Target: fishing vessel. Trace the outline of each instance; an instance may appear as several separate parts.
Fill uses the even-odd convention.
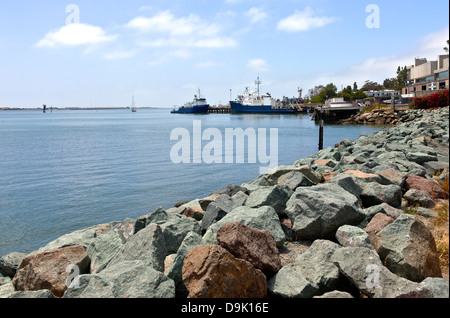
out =
[[[192,102],[188,102],[183,106],[179,107],[175,106],[171,112],[172,113],[193,114],[195,114],[208,113],[209,105],[207,102],[206,98],[202,96],[200,91],[199,89],[198,94],[199,95],[194,95],[194,98]]]
[[[247,86],[245,90],[242,94],[238,95],[235,101],[230,101],[230,105],[233,113],[239,113],[237,114],[248,113],[275,114],[293,114],[302,113],[303,111],[302,107],[298,106],[291,106],[293,105],[284,106],[277,104],[276,100],[272,98],[271,94],[267,93],[263,95],[260,94],[260,86],[261,82],[259,76],[255,82],[257,86],[257,92],[252,91],[251,92]]]

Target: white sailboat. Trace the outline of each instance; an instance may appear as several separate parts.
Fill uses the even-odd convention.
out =
[[[132,107],[131,108],[132,112],[137,112],[137,109],[135,105],[135,100],[133,95],[132,102]]]

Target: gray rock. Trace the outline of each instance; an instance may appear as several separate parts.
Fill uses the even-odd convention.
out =
[[[0,274],[13,278],[19,268],[22,261],[27,255],[28,254],[22,253],[15,252],[2,256],[0,259]]]
[[[99,236],[107,232],[112,228],[110,224],[104,224],[96,226],[86,229],[84,229],[67,234],[60,237],[35,251],[29,254],[38,254],[49,251],[65,247],[76,245],[80,245],[86,248]]]
[[[293,230],[298,238],[309,240],[334,238],[336,232],[339,227],[346,224],[357,225],[364,219],[364,215],[358,207],[359,199],[336,184],[327,184],[305,188],[299,187],[288,201],[286,207],[286,213],[293,224]]]
[[[363,247],[344,247],[336,250],[331,259],[338,267],[341,273],[347,277],[362,293],[372,298],[389,298],[412,297],[420,297],[427,298],[432,297],[432,292],[422,285],[398,276],[389,271],[382,263],[378,255],[375,250]]]
[[[411,205],[419,205],[426,208],[432,208],[436,206],[436,202],[432,200],[428,193],[420,190],[414,189],[410,189],[405,193],[404,197],[408,202]]]
[[[415,217],[408,214],[403,214],[377,234],[374,246],[386,266],[392,273],[416,282],[420,282],[428,277],[442,277],[438,255],[434,238],[428,227]]]
[[[329,299],[327,298],[334,299],[332,298],[341,299],[350,298],[354,298],[352,295],[346,292],[338,291],[331,291],[320,296],[316,296],[313,298],[319,298]]]
[[[304,276],[318,288],[318,292],[321,294],[325,292],[334,290],[340,283],[341,276],[337,267],[330,259],[336,250],[341,247],[337,244],[327,240],[316,240],[307,250],[296,258],[293,268]]]
[[[52,292],[48,290],[40,290],[38,291],[19,291],[14,293],[10,296],[8,298],[28,299],[35,299],[33,298],[40,299],[47,299],[56,298],[58,297],[54,296]]]
[[[362,247],[373,248],[370,242],[368,234],[362,229],[358,227],[348,225],[344,225],[339,228],[336,233],[336,238],[341,245],[345,247]]]
[[[228,194],[223,194],[216,198],[214,202],[210,203],[207,209],[204,214],[201,224],[202,230],[206,230],[213,224],[220,220],[227,214],[232,211],[236,203],[236,201],[233,202],[232,198]]]
[[[355,175],[347,173],[341,173],[336,176],[332,178],[327,182],[330,184],[336,184],[359,199],[360,196],[362,192],[362,189],[358,182],[358,178]]]
[[[306,165],[302,165],[304,166],[281,166],[276,169],[272,174],[268,175],[268,177],[269,181],[275,184],[276,184],[279,178],[283,175],[289,173],[293,171],[301,172],[304,175],[315,184],[321,183],[322,179],[321,175],[313,170],[310,166]]]
[[[438,159],[436,155],[432,155],[424,153],[420,153],[416,152],[417,153],[407,153],[406,157],[407,159],[416,163],[420,164],[424,162],[434,161],[438,161]]]
[[[79,279],[79,286],[75,287],[71,286],[65,293],[63,298],[175,298],[175,289],[174,282],[165,276],[160,272],[148,266],[143,262],[139,261],[124,261],[108,268],[101,273],[93,275],[81,275]]]
[[[190,232],[194,232],[200,235],[202,230],[200,225],[195,219],[183,216],[176,216],[170,218],[165,222],[158,223],[162,230],[167,251],[167,255],[169,254],[176,253],[181,244],[186,236]]]
[[[239,191],[239,192],[232,196],[231,198],[233,205],[234,208],[237,207],[245,205],[246,202],[248,198],[248,195],[245,193],[241,191]]]
[[[166,255],[168,255],[166,247],[163,233],[160,226],[156,224],[150,224],[129,239],[119,250],[109,263],[107,267],[126,261],[131,261],[138,260],[142,261],[147,265],[159,271],[164,271],[164,262]]]
[[[370,182],[372,183],[367,183],[364,187],[360,197],[365,208],[384,203],[388,204],[395,207],[397,206],[401,206],[402,190],[400,186],[394,185],[384,185],[374,182]]]
[[[423,280],[421,284],[431,291],[433,294],[433,298],[444,298],[448,299],[449,297],[449,281],[443,278],[438,278],[430,277]]]
[[[295,191],[297,187],[305,186],[309,186],[316,185],[302,173],[298,171],[292,171],[279,177],[278,182],[279,185],[283,185],[288,187],[293,191]]]
[[[269,280],[267,286],[269,294],[275,297],[286,298],[311,298],[318,294],[318,288],[311,283],[305,276],[293,269],[289,267],[285,266],[276,274]]]
[[[94,240],[89,246],[86,251],[91,260],[90,273],[93,274],[101,272],[115,256],[126,241],[122,234],[117,230],[112,230],[107,233]]]
[[[272,187],[260,187],[258,190],[251,193],[246,201],[245,205],[252,208],[258,208],[264,206],[270,206],[274,208],[278,215],[283,216],[285,215],[286,203],[289,199],[292,194],[292,190],[287,186],[276,185]]]
[[[188,291],[185,286],[182,277],[182,271],[184,259],[188,252],[194,248],[202,244],[202,237],[196,233],[190,231],[186,236],[177,252],[172,264],[168,270],[167,275],[168,278],[172,279],[175,283],[177,297],[187,297]]]
[[[259,208],[252,208],[243,206],[245,207],[239,207],[230,212],[222,219],[208,228],[208,229],[203,237],[203,241],[205,245],[217,244],[216,236],[217,232],[224,224],[238,222],[249,227],[260,230],[268,230],[274,237],[278,247],[282,247],[285,241],[285,235],[281,227],[279,218],[276,212],[272,207],[266,206]]]
[[[5,298],[7,298],[14,294],[16,291],[13,284],[12,285],[12,281],[11,283],[7,283],[3,285],[0,285],[0,299]]]

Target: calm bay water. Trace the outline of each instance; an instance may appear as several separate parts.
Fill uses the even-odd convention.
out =
[[[118,110],[54,111],[46,114],[36,111],[0,111],[0,256],[12,252],[30,252],[65,234],[99,224],[139,217],[152,211],[159,206],[170,208],[177,202],[201,198],[230,184],[241,184],[255,179],[259,174],[260,164],[173,164],[170,157],[170,151],[177,142],[169,139],[174,128],[185,128],[193,133],[193,120],[201,120],[203,129],[218,128],[225,136],[225,128],[267,128],[267,138],[269,138],[269,128],[278,128],[278,165],[292,165],[296,160],[317,153],[319,127],[306,115],[243,115],[221,114],[197,115],[175,115],[165,108],[132,112],[128,110]],[[332,146],[346,138],[354,139],[382,129],[378,127],[325,125],[324,147]]]

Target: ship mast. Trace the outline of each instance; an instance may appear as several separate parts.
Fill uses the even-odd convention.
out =
[[[256,79],[255,83],[257,86],[258,97],[260,94],[260,85],[262,82],[261,83],[260,78],[258,75],[257,81]]]

